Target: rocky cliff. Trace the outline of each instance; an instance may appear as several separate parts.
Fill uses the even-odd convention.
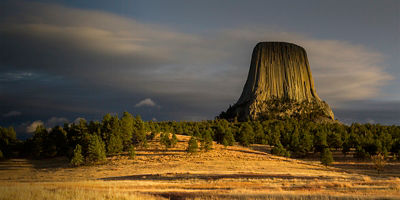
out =
[[[333,120],[334,116],[332,111],[328,105],[318,97],[315,87],[305,49],[297,45],[284,42],[259,42],[253,50],[249,74],[242,93],[236,104],[231,107],[225,112],[221,113],[220,117],[230,119],[237,118],[238,120],[255,119],[263,119],[293,117],[300,118],[309,118],[313,120]]]

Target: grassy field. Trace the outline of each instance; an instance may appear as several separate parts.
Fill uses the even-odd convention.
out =
[[[177,147],[165,150],[161,147],[157,138],[149,143],[149,149],[137,149],[137,157],[133,160],[129,159],[127,155],[116,156],[108,159],[106,164],[72,168],[68,166],[68,160],[64,158],[45,160],[12,159],[0,162],[0,199],[147,199],[400,199],[400,163],[389,163],[381,174],[377,173],[368,161],[343,160],[336,162],[330,167],[321,166],[317,160],[299,160],[274,156],[265,152],[266,146],[257,145],[247,148],[236,146],[225,148],[220,145],[214,144],[214,149],[209,152],[203,152],[189,155],[185,151],[189,137],[185,136],[178,136],[179,141]]]

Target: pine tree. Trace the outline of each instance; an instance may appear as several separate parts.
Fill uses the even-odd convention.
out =
[[[328,148],[327,139],[327,135],[325,130],[318,130],[314,138],[314,142],[315,152],[321,152],[326,148]]]
[[[130,145],[128,149],[129,149],[128,152],[129,157],[130,159],[134,159],[136,157],[136,153],[135,148],[133,145]]]
[[[291,136],[290,145],[290,149],[291,151],[296,153],[297,154],[301,154],[302,152],[301,146],[300,143],[300,135],[298,129],[296,128],[292,134]]]
[[[246,122],[242,124],[239,134],[239,141],[241,145],[245,146],[249,146],[252,142],[254,138],[254,134],[253,129],[250,125],[249,122]]]
[[[192,136],[189,141],[188,144],[187,152],[190,153],[195,153],[198,149],[198,144],[197,139],[193,136]]]
[[[210,130],[206,130],[204,133],[203,137],[201,141],[201,149],[206,150],[204,151],[208,151],[212,149],[212,140],[213,142],[211,135]]]
[[[165,132],[161,134],[160,137],[160,144],[164,146],[166,150],[171,147],[171,141],[169,137],[169,133],[167,132]]]
[[[274,146],[272,150],[271,149],[271,153],[279,156],[290,157],[290,152],[285,149],[281,143],[278,143],[278,145]]]
[[[123,142],[121,138],[114,134],[112,134],[107,142],[107,153],[110,155],[114,155],[120,153],[123,149]]]
[[[147,145],[146,131],[146,127],[145,124],[142,120],[139,114],[134,120],[134,126],[132,138],[132,142],[135,144],[137,144],[143,147],[147,147],[148,143]]]
[[[74,150],[73,156],[70,162],[71,165],[74,166],[79,166],[83,164],[84,162],[84,157],[82,155],[82,150],[81,145],[77,144]]]
[[[223,141],[224,146],[225,146],[224,141],[226,142],[226,146],[231,146],[233,145],[235,141],[234,137],[230,128],[228,129],[227,129],[224,136]]]
[[[263,128],[260,122],[258,121],[256,121],[254,125],[255,129],[254,127],[255,140],[254,138],[255,142],[255,143],[260,144],[262,144],[265,139],[265,136]]]
[[[88,147],[87,158],[89,162],[93,162],[104,161],[106,158],[105,146],[104,143],[99,136],[95,135],[91,135]]]
[[[45,156],[44,155],[44,150],[47,144],[48,133],[46,129],[43,125],[38,125],[40,126],[37,126],[32,139],[33,143],[33,148],[30,153],[35,157],[37,158]]]
[[[126,112],[124,112],[122,117],[120,121],[121,123],[121,136],[124,148],[124,149],[128,149],[130,146],[132,142],[133,126],[133,117],[130,113]]]
[[[228,146],[229,146],[227,139],[226,140],[225,136],[222,142],[223,146],[226,148]]]
[[[325,165],[326,166],[330,165],[334,160],[333,159],[332,154],[329,148],[325,148],[322,150],[321,157],[321,163]]]
[[[313,142],[311,136],[311,135],[308,131],[304,130],[301,130],[300,137],[300,152],[299,150],[300,155],[304,156],[308,155],[306,154],[311,151],[313,146]]]
[[[225,136],[226,132],[225,128],[220,124],[218,124],[215,132],[215,136],[216,140],[218,143],[222,143]]]
[[[170,138],[171,147],[175,147],[178,141],[177,137],[175,133],[173,133],[172,136],[171,140]]]

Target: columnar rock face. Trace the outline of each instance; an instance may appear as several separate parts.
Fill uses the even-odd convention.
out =
[[[250,119],[273,118],[298,117],[318,119],[334,119],[333,113],[327,104],[320,99],[316,92],[306,52],[302,47],[294,44],[283,42],[261,42],[256,45],[253,51],[249,74],[242,93],[237,103],[233,106],[229,108],[227,112],[223,112],[220,117],[231,119],[236,117],[240,120]]]

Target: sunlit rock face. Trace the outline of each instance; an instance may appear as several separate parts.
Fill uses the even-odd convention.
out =
[[[263,119],[295,117],[296,118],[307,118],[320,121],[333,120],[334,116],[332,111],[328,105],[318,97],[315,87],[305,49],[297,45],[284,42],[260,42],[255,47],[253,51],[248,77],[240,97],[236,104],[231,107],[225,112],[221,113],[220,117],[230,119],[236,118],[241,121],[249,119]]]

